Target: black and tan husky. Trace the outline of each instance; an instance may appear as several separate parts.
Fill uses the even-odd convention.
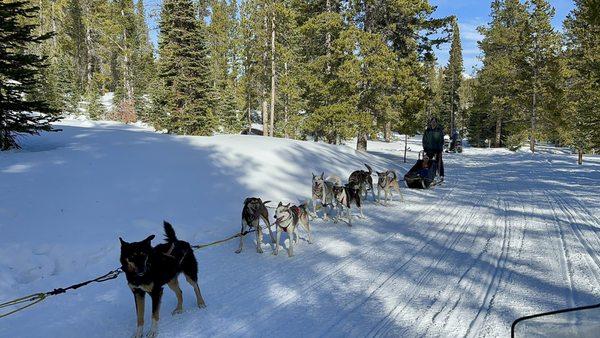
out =
[[[344,186],[335,186],[333,189],[334,197],[336,201],[336,209],[338,209],[336,214],[336,218],[334,219],[334,223],[337,223],[341,214],[346,210],[348,219],[348,225],[352,227],[352,220],[351,207],[354,203],[359,210],[362,218],[364,216],[362,210],[360,188],[359,190],[359,185],[354,182],[350,182]]]
[[[152,300],[152,325],[147,337],[156,337],[158,326],[160,305],[163,292],[163,287],[166,283],[175,294],[178,302],[173,314],[182,313],[182,292],[178,283],[178,274],[183,273],[188,283],[192,285],[195,292],[198,307],[202,308],[206,307],[197,282],[198,267],[192,248],[188,242],[178,240],[172,225],[164,221],[165,243],[152,247],[151,241],[156,236],[152,235],[142,241],[129,243],[120,238],[121,246],[120,261],[130,287],[134,295],[137,315],[137,329],[134,337],[141,337],[143,333],[145,300],[145,294],[149,293]]]
[[[260,224],[261,218],[266,225],[267,225],[272,242],[276,242],[275,241],[271,228],[271,224],[268,218],[268,214],[267,205],[270,201],[263,202],[260,198],[250,197],[245,199],[242,212],[239,248],[234,253],[240,253],[243,248],[243,243],[245,235],[251,228],[255,228],[257,241],[256,244],[256,251],[259,253],[263,253],[262,246],[263,230]]]
[[[368,191],[370,190],[374,201],[375,201],[375,197],[373,183],[372,174],[373,172],[370,166],[366,164],[364,164],[368,171],[358,170],[352,172],[348,179],[348,183],[353,183],[358,184],[361,194],[364,194],[364,200],[366,200]]]

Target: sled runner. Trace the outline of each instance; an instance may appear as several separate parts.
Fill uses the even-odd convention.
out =
[[[437,161],[433,160],[428,160],[428,165],[424,167],[423,163],[424,161],[422,158],[423,152],[419,152],[419,157],[415,165],[404,175],[404,179],[408,188],[421,189],[426,189],[436,184],[435,180],[437,172]]]

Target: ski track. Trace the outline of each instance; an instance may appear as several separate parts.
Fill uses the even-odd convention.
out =
[[[452,230],[452,233],[457,233],[457,236],[450,240],[449,239],[442,243],[445,248],[427,268],[417,281],[416,286],[420,285],[425,281],[429,279],[431,275],[431,271],[444,261],[448,254],[456,245],[466,233],[465,230],[471,220],[475,217],[476,213],[474,212],[478,205],[475,205],[465,214],[468,215],[463,222],[459,222]],[[368,334],[368,336],[385,336],[389,334],[391,324],[402,314],[409,304],[404,304],[406,305],[396,307],[387,315],[382,319],[381,323],[374,328],[375,332],[372,329]],[[414,299],[422,296],[425,291],[424,289],[416,289],[419,290],[406,300],[406,303],[410,303]],[[431,304],[423,310],[426,311],[417,317],[422,318],[430,308],[432,306],[437,302],[434,299]],[[429,245],[438,236],[434,236],[423,248]],[[407,292],[407,288],[413,287],[412,285],[410,286],[405,286],[402,290],[403,292]],[[440,230],[445,230],[445,226]],[[396,273],[400,271],[395,271]]]
[[[554,221],[560,242],[561,254],[561,259],[560,264],[562,272],[568,282],[569,290],[568,300],[569,300],[568,307],[574,307],[576,303],[574,291],[573,274],[570,257],[570,250],[566,243],[565,236],[558,214],[547,192],[544,192],[544,197],[549,205],[553,215]]]
[[[339,319],[329,329],[324,335],[335,329],[335,326],[346,320],[347,316],[360,309],[364,304],[368,302],[379,292],[390,284],[396,281],[393,279],[402,271],[407,270],[407,266],[413,262],[414,258],[428,247],[442,234],[440,230],[432,235],[418,250],[398,267],[390,273],[382,273],[383,277],[375,280],[372,285],[367,291],[368,296],[357,304],[351,304],[350,311],[342,312],[338,315]],[[444,242],[444,244],[451,242],[441,255],[439,256],[437,261],[429,266],[433,267],[437,266],[445,255],[453,246],[459,240],[461,236],[457,236],[453,241],[449,239]],[[430,275],[430,270],[426,270],[424,274],[418,278],[416,285],[420,285],[424,281],[428,279]],[[387,321],[397,308],[397,306],[381,320],[383,321]],[[455,216],[461,211],[457,208],[452,209],[452,216]],[[445,230],[450,223],[446,222],[441,230]],[[412,300],[417,295],[413,295],[408,301]],[[443,221],[447,221],[447,216],[441,220]],[[398,291],[405,291],[405,289],[403,288]],[[455,233],[456,228],[451,230]],[[383,282],[379,282],[382,278]]]

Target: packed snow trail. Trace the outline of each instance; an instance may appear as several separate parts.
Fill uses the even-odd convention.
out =
[[[200,270],[200,286],[209,307],[203,311],[193,307],[193,291],[182,282],[185,314],[169,316],[177,301],[168,288],[164,293],[159,331],[163,337],[230,336],[508,336],[511,322],[522,315],[600,302],[600,197],[600,158],[591,156],[583,166],[576,166],[574,157],[549,147],[534,155],[497,150],[466,148],[464,154],[446,154],[446,182],[429,190],[403,190],[405,201],[383,206],[368,199],[364,207],[365,219],[355,218],[353,224],[313,221],[313,245],[307,243],[304,234],[291,259],[284,248],[278,256],[271,255],[272,244],[263,244],[264,254],[256,254],[251,234],[245,240],[244,252],[236,256],[237,239],[196,252]],[[118,236],[135,241],[152,233],[160,235],[162,219],[171,220],[180,238],[200,245],[238,232],[243,198],[255,195],[267,200],[299,202],[310,196],[310,172],[347,176],[367,162],[374,170],[395,169],[401,177],[417,158],[418,140],[411,140],[408,164],[402,163],[403,143],[369,142],[370,155],[358,153],[348,147],[248,136],[174,137],[120,124],[68,121],[62,132],[29,139],[23,150],[0,154],[0,212],[0,300],[73,283],[99,274],[118,266]],[[79,337],[130,337],[136,322],[133,299],[123,277],[110,282],[81,289],[51,299],[0,322],[0,337]]]

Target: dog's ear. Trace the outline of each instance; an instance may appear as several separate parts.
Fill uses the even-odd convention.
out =
[[[291,204],[291,202],[286,205],[284,206],[287,208],[289,208]]]
[[[320,174],[321,179],[324,179],[324,172],[322,172],[321,176]]]
[[[119,240],[120,242],[122,247],[128,245],[129,243],[125,241],[120,237],[119,236]]]
[[[265,206],[272,201],[268,200],[261,203]]]
[[[144,238],[143,242],[147,242],[149,245],[151,242],[155,237],[155,235],[151,235],[149,236],[145,239]]]
[[[313,179],[317,176],[315,174],[311,172]]]
[[[281,201],[278,203],[278,207],[283,205]]]

